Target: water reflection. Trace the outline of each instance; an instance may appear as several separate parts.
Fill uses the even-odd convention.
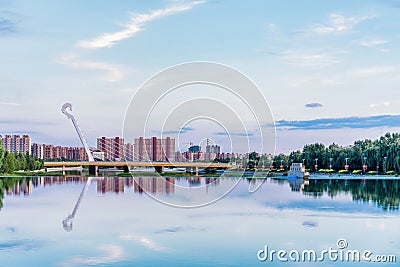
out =
[[[256,256],[257,251],[267,245],[272,249],[318,249],[334,246],[337,239],[343,237],[349,241],[350,249],[368,249],[382,255],[398,253],[400,231],[398,224],[400,213],[394,201],[400,199],[399,180],[340,180],[336,179],[310,180],[308,184],[301,180],[267,179],[256,193],[249,194],[248,185],[256,185],[263,180],[238,178],[174,177],[163,179],[151,177],[91,177],[69,177],[7,178],[0,179],[0,188],[5,207],[0,211],[0,266],[199,266],[260,266]],[[177,198],[181,187],[201,187],[207,193],[226,187],[230,188],[237,180],[241,183],[222,200],[200,209],[174,209],[156,202],[145,194],[146,190],[168,198]],[[76,215],[73,232],[66,233],[60,223],[68,215]],[[370,203],[378,197],[391,200],[386,202],[376,200],[376,206]],[[386,212],[387,203],[395,207],[391,213]],[[357,199],[361,196],[368,200],[368,204]],[[362,266],[364,263],[350,264],[345,266]],[[328,266],[341,266],[341,261]],[[299,264],[303,266],[314,266],[314,264]],[[315,263],[319,266],[328,264]]]
[[[177,186],[201,187],[205,187],[207,193],[209,186],[220,187],[229,180],[240,179],[243,178],[229,178],[199,177],[178,178],[170,177],[166,178],[156,177],[100,177],[90,178],[79,176],[67,176],[65,177],[48,177],[26,178],[0,178],[0,210],[3,206],[3,200],[6,195],[23,195],[27,196],[33,193],[34,188],[51,186],[65,184],[85,184],[87,188],[92,182],[96,182],[96,189],[99,194],[113,193],[118,194],[128,191],[140,194],[147,192],[155,194],[174,195]],[[293,193],[301,192],[306,196],[311,196],[315,198],[320,198],[326,195],[333,199],[343,194],[351,194],[353,201],[357,202],[366,203],[371,201],[384,210],[399,210],[400,204],[400,180],[394,179],[363,180],[361,179],[315,179],[305,180],[299,179],[295,180],[277,179],[271,178],[271,182],[282,186],[289,185]],[[250,184],[259,182],[255,179],[246,179]],[[262,187],[269,186],[266,182]]]
[[[303,193],[306,195],[316,197],[320,197],[326,194],[332,198],[334,198],[343,193],[350,193],[354,201],[361,202],[367,202],[371,201],[380,207],[385,210],[398,210],[400,205],[400,180],[356,180],[332,179],[326,180],[318,179],[316,180],[310,180],[308,185],[303,187]]]

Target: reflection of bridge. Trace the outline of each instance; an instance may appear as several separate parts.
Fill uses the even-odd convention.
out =
[[[129,167],[154,167],[157,173],[163,173],[165,167],[175,168],[176,167],[186,168],[187,172],[198,173],[199,168],[220,169],[228,169],[232,167],[231,165],[224,163],[214,163],[192,162],[129,162],[121,161],[117,162],[105,161],[80,161],[76,162],[45,162],[44,165],[45,168],[59,168],[84,167],[89,167],[89,174],[96,175],[99,167],[110,168],[116,167],[123,168],[125,172],[129,172]]]

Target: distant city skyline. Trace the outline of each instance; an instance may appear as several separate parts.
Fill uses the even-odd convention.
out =
[[[300,149],[306,144],[318,142],[348,145],[359,139],[375,139],[386,132],[400,132],[400,96],[398,92],[400,65],[400,42],[398,13],[400,6],[400,0],[364,0],[321,2],[310,1],[253,1],[249,3],[237,1],[224,2],[218,1],[107,1],[85,2],[74,0],[64,2],[44,1],[0,0],[0,55],[3,63],[0,68],[0,85],[2,96],[0,103],[0,126],[2,133],[28,134],[39,143],[54,143],[73,147],[81,146],[74,129],[60,112],[61,105],[68,101],[74,103],[74,112],[91,146],[96,147],[97,136],[121,136],[125,111],[136,89],[149,77],[169,66],[190,61],[214,61],[229,65],[243,72],[257,84],[269,103],[276,123],[276,153]],[[210,132],[200,126],[183,125],[178,129],[166,129],[170,131],[183,130],[181,143],[192,141],[198,145],[206,138],[211,138],[225,148],[230,148],[226,136],[219,131]],[[236,137],[251,138],[252,133],[238,132],[231,132]]]

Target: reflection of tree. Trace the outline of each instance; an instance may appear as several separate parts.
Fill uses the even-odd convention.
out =
[[[31,178],[0,178],[0,211],[3,206],[3,202],[4,194],[7,192],[12,192],[13,189],[17,187],[15,186],[22,187],[20,186],[24,184],[26,185]]]
[[[1,210],[3,206],[4,190],[3,183],[3,179],[0,179],[0,210]]]
[[[375,203],[384,210],[398,210],[400,205],[400,180],[310,180],[308,186],[305,186],[303,193],[315,197],[320,197],[325,193],[333,198],[340,193],[351,193],[352,197],[354,201],[368,202],[371,201]]]

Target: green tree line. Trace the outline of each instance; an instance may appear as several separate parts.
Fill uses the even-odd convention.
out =
[[[19,170],[30,171],[37,170],[43,168],[43,161],[35,157],[31,156],[27,153],[26,154],[20,153],[14,153],[7,151],[5,151],[0,142],[0,173],[12,174],[14,172]]]
[[[349,167],[349,171],[354,170],[361,170],[364,164],[368,165],[368,170],[383,172],[390,172],[400,173],[400,135],[397,133],[388,133],[375,140],[368,139],[355,141],[353,145],[346,147],[340,146],[334,143],[328,146],[318,143],[305,145],[302,151],[293,151],[288,155],[281,154],[274,157],[273,162],[274,166],[279,168],[282,159],[283,166],[290,166],[292,162],[305,163],[306,167],[311,171],[315,171],[315,166],[317,163],[319,169],[332,169],[336,171],[343,170],[346,163],[346,157]]]

